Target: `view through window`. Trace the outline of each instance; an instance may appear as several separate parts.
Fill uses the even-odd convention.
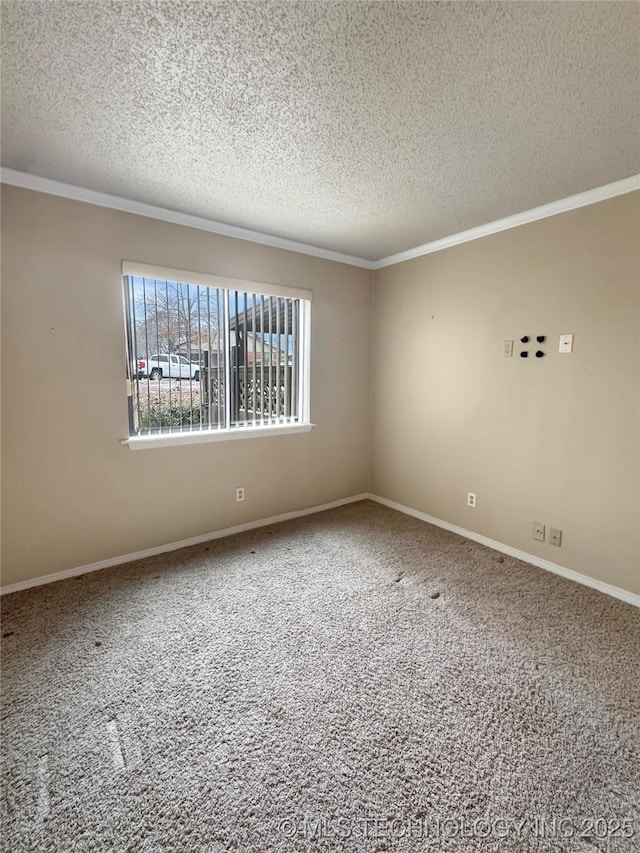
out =
[[[308,332],[307,299],[261,292],[257,284],[250,291],[150,276],[130,274],[124,276],[127,323],[130,435],[137,436],[189,431],[222,430],[304,422],[308,396],[304,340]]]

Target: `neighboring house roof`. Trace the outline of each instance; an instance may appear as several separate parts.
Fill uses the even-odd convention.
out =
[[[245,347],[248,353],[253,354],[254,347],[253,342],[255,337],[255,347],[256,359],[261,359],[263,350],[266,357],[272,358],[281,352],[281,360],[285,358],[286,350],[269,341],[266,333],[264,339],[260,332],[247,331]],[[206,340],[198,339],[197,333],[192,339],[190,347],[186,341],[181,343],[175,350],[176,354],[183,355],[195,360],[208,349],[206,345]],[[232,348],[236,346],[236,333],[241,335],[243,330],[239,328],[230,331]],[[211,349],[216,353],[218,346],[217,335],[211,343]]]

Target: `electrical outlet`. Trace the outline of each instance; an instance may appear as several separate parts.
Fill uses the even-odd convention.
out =
[[[533,522],[532,538],[540,541],[545,541],[545,525],[538,522]]]
[[[471,492],[468,492],[467,499],[467,506],[472,508],[476,508],[476,494]]]
[[[503,357],[513,357],[513,340],[505,340],[502,342],[501,355]]]
[[[562,538],[562,530],[555,528],[551,527],[549,533],[549,544],[559,547],[561,546]]]
[[[236,489],[236,502],[240,502],[245,500],[245,491],[244,487],[241,487]]]

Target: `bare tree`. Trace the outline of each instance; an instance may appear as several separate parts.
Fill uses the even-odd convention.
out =
[[[146,279],[137,287],[135,299],[136,334],[137,352],[148,357],[155,352],[175,353],[179,350],[186,352],[188,358],[193,350],[199,356],[202,349],[212,348],[218,326],[218,291],[198,286],[166,281]]]

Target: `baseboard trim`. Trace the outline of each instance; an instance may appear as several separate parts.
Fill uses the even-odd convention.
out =
[[[565,578],[595,589],[605,594],[640,608],[640,596],[628,591],[606,583],[505,544],[416,510],[412,508],[370,493],[369,499],[410,516],[442,528],[479,543],[499,552],[503,553]]]
[[[43,585],[146,558],[233,535],[254,529],[320,512],[369,498],[368,493],[362,493],[323,504],[310,507],[248,522],[205,534],[141,550],[133,553],[117,556],[89,564],[34,578],[0,587],[0,595],[5,595]]]
[[[549,561],[456,525],[372,493],[363,493],[327,503],[264,518],[193,537],[84,565],[0,587],[0,596],[55,582],[69,578],[173,551],[277,523],[320,512],[367,499],[477,542],[490,548],[588,587],[640,608],[640,596]]]

